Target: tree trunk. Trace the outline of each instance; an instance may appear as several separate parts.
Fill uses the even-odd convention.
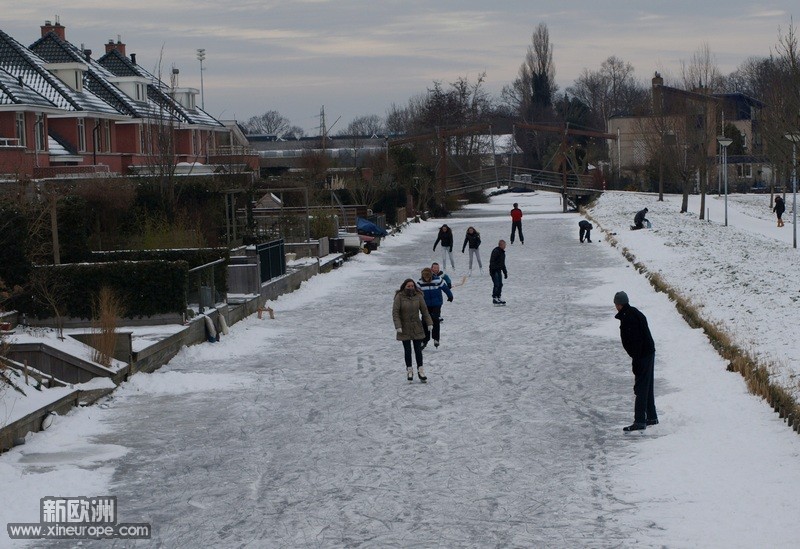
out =
[[[700,175],[701,197],[699,219],[704,221],[705,217],[705,208],[706,196],[707,178],[708,172],[706,168],[702,167]]]
[[[688,210],[688,200],[691,183],[691,179],[685,179],[683,182],[683,192],[680,213],[686,213]]]

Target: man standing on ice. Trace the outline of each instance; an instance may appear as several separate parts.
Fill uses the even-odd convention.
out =
[[[493,289],[492,296],[494,305],[505,305],[506,302],[501,299],[503,283],[503,279],[508,277],[505,262],[505,254],[506,242],[500,239],[498,245],[492,252],[490,258],[489,271],[493,284]]]
[[[635,396],[635,412],[633,424],[622,429],[627,432],[646,429],[648,425],[655,425],[659,423],[654,400],[654,370],[655,348],[645,315],[629,304],[629,298],[623,290],[615,294],[613,301],[618,312],[615,318],[620,320],[620,334],[623,347],[632,359],[632,369],[635,376],[634,392]]]
[[[524,244],[524,238],[522,230],[522,225],[521,223],[523,215],[522,210],[518,207],[518,203],[513,203],[513,209],[509,212],[512,219],[512,228],[510,240],[511,244],[513,245],[515,237],[515,233],[519,232],[518,233],[521,244]]]

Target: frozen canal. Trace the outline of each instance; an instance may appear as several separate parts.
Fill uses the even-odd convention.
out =
[[[406,382],[401,343],[397,342],[391,320],[391,299],[403,280],[441,257],[431,250],[439,221],[413,226],[369,256],[362,255],[335,272],[314,278],[299,291],[274,301],[276,320],[249,319],[235,326],[222,343],[190,347],[154,375],[139,375],[109,401],[102,420],[115,430],[96,437],[94,444],[122,446],[128,450],[116,463],[109,492],[119,498],[119,515],[127,522],[151,522],[155,539],[140,545],[171,547],[288,547],[625,546],[631,539],[614,518],[627,507],[615,498],[609,468],[637,446],[619,430],[632,420],[632,375],[614,329],[607,339],[590,335],[583,329],[613,318],[612,292],[605,307],[582,305],[581,296],[595,287],[597,270],[626,269],[623,261],[597,244],[577,244],[577,216],[561,214],[558,198],[535,202],[532,197],[505,195],[489,205],[469,209],[446,221],[456,236],[456,283],[466,271],[467,255],[459,253],[464,232],[471,224],[481,232],[484,269],[453,290],[456,300],[443,306],[442,347],[424,351],[429,383]],[[499,237],[508,239],[510,202],[521,202],[526,242],[507,247],[506,308],[492,307],[488,260]]]

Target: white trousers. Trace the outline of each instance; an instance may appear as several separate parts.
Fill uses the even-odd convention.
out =
[[[479,268],[482,269],[482,263],[480,257],[479,248],[469,248],[469,269],[472,270],[473,266],[473,256],[476,258]]]
[[[444,271],[447,267],[447,258],[449,257],[452,269],[456,269],[455,268],[454,262],[452,254],[452,247],[441,246],[442,254],[442,262],[441,267]]]

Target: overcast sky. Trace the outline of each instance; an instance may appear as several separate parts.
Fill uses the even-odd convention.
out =
[[[687,60],[706,42],[725,75],[750,56],[767,56],[777,43],[779,29],[786,33],[793,15],[795,26],[800,20],[799,0],[731,1],[568,0],[541,2],[529,0],[115,0],[0,0],[0,28],[26,46],[39,38],[42,22],[59,18],[71,43],[92,49],[96,58],[104,53],[104,43],[119,36],[144,67],[154,71],[163,52],[164,75],[174,65],[180,69],[180,86],[200,88],[200,66],[195,49],[205,47],[204,94],[206,111],[219,118],[242,120],[275,109],[312,135],[317,133],[323,104],[328,127],[335,134],[357,116],[375,114],[383,117],[392,103],[404,106],[410,97],[424,92],[434,81],[451,82],[461,76],[473,81],[485,71],[487,91],[495,95],[516,77],[537,23],[547,23],[554,50],[557,83],[563,91],[586,68],[596,71],[611,54],[633,64],[638,80],[648,82],[656,69],[668,77],[679,75],[680,60]]]

